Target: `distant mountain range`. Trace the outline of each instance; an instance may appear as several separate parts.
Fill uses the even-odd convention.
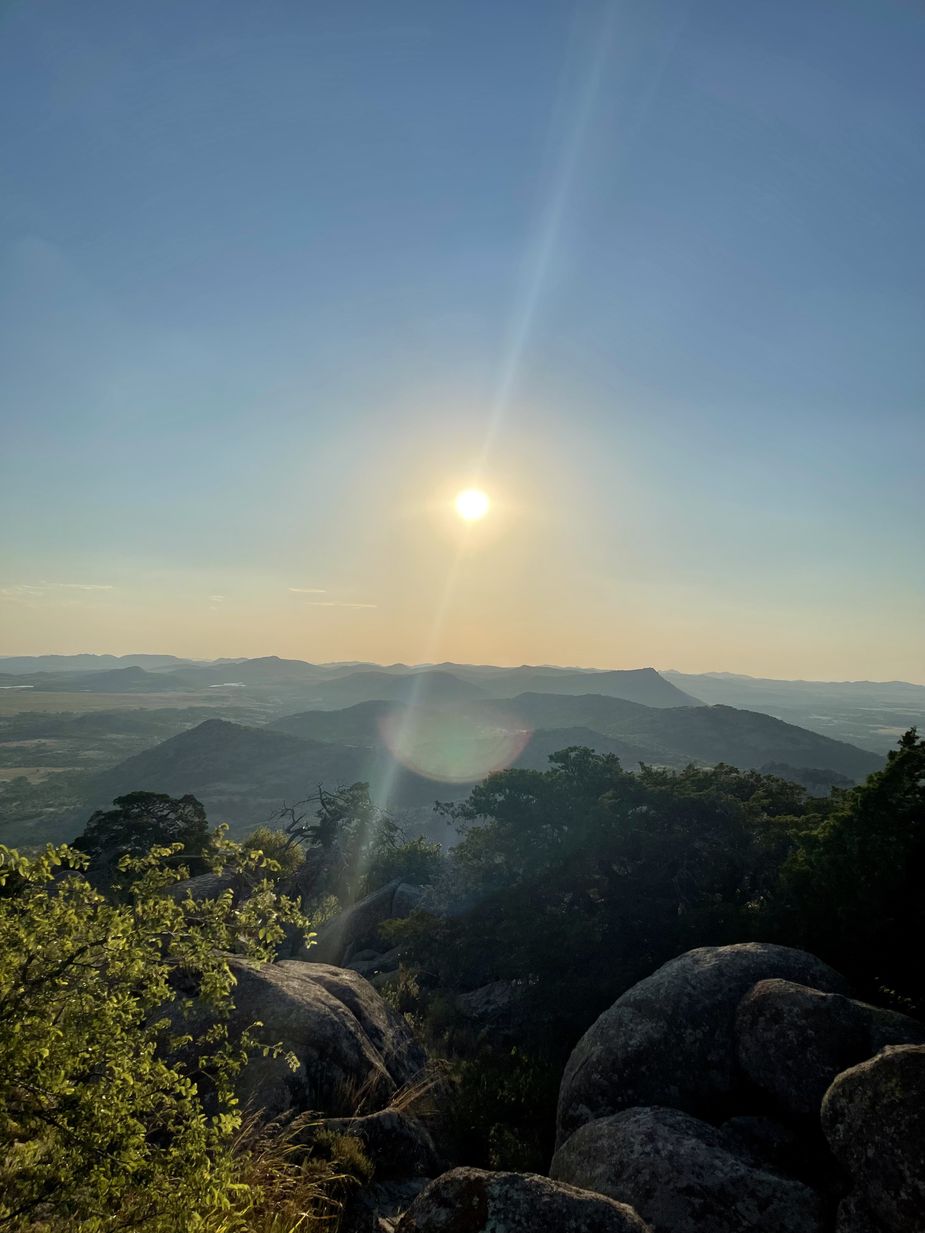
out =
[[[549,666],[315,664],[275,657],[203,663],[156,655],[87,656],[0,659],[0,824],[5,842],[21,842],[22,833],[63,837],[76,833],[89,811],[130,790],[199,795],[212,817],[240,828],[268,819],[285,799],[304,797],[321,784],[367,781],[380,801],[411,812],[421,826],[435,800],[458,799],[490,771],[509,764],[542,769],[554,751],[577,744],[615,755],[630,769],[642,762],[670,767],[723,762],[745,769],[769,769],[817,791],[859,780],[882,765],[883,755],[905,728],[925,721],[925,688],[908,684],[780,682],[717,674],[694,676],[645,668],[628,671],[597,671]]]
[[[434,667],[319,665],[270,657],[230,663],[197,665],[162,657],[124,657],[133,660],[148,658],[164,662],[149,665],[121,662],[116,666],[89,663],[94,657],[76,656],[80,666],[67,668],[52,662],[59,657],[40,657],[33,667],[27,659],[0,660],[0,685],[32,688],[45,692],[147,693],[188,692],[211,688],[281,689],[309,694],[305,701],[321,708],[336,708],[374,699],[414,702],[430,705],[452,704],[479,697],[508,697],[528,690],[569,694],[584,692],[593,686],[594,692],[658,707],[697,705],[700,700],[667,681],[652,668],[625,671],[585,672],[549,668],[475,669],[454,665]],[[98,657],[111,662],[116,657]]]
[[[12,656],[0,656],[0,674],[60,673],[138,667],[153,669],[191,663],[191,661],[169,655],[135,654],[120,656],[87,653],[74,655]]]

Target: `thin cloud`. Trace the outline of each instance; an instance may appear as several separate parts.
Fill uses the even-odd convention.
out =
[[[345,608],[368,609],[378,608],[378,604],[363,602],[357,602],[341,600],[306,600],[304,606],[311,606],[331,608]],[[289,587],[288,589],[291,594],[301,596],[324,595],[329,594],[325,588]]]
[[[211,595],[208,597],[210,601],[215,604],[219,604],[225,601],[225,595]]]
[[[310,601],[304,606],[312,606],[336,608],[350,608],[371,609],[378,608],[378,604],[370,603],[339,601]]]
[[[101,592],[113,591],[115,587],[109,584],[69,583],[43,581],[36,584],[14,584],[0,589],[0,597],[16,599],[30,599],[42,597],[50,593],[54,594],[62,591]]]

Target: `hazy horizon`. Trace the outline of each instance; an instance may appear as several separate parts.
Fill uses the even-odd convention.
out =
[[[682,668],[674,664],[661,666],[653,663],[588,664],[569,662],[539,661],[531,662],[470,661],[459,659],[427,660],[374,660],[355,657],[335,660],[309,659],[300,655],[283,656],[271,651],[250,655],[227,654],[212,656],[187,655],[174,651],[136,649],[132,651],[96,651],[78,650],[13,653],[0,650],[0,673],[4,659],[59,657],[69,658],[84,655],[123,657],[164,656],[184,661],[212,664],[219,662],[274,658],[299,661],[323,667],[356,665],[377,668],[438,668],[446,666],[497,668],[502,669],[528,667],[533,668],[597,672],[654,670],[660,674],[673,673],[696,676],[740,676],[758,680],[801,682],[825,684],[910,684],[925,687],[925,681],[900,678],[882,679],[855,677],[830,678],[810,677],[776,677],[763,672],[741,673],[724,668]]]
[[[921,537],[925,370],[925,171],[920,134],[925,18],[901,0],[813,1],[791,6],[675,0],[314,4],[168,1],[148,6],[53,0],[5,7],[0,19],[0,141],[0,359],[5,373],[0,472],[0,646],[11,654],[160,646],[202,659],[271,653],[316,661],[656,664],[784,679],[925,681],[925,589]],[[488,494],[487,515],[468,524],[453,509],[457,493],[472,486]]]

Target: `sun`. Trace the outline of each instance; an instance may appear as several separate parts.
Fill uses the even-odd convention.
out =
[[[480,520],[488,513],[490,506],[490,499],[484,491],[474,488],[462,490],[455,498],[455,508],[458,515],[466,522],[472,522]]]

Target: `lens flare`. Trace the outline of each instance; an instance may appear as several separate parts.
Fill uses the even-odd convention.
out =
[[[380,726],[382,739],[396,761],[418,774],[434,780],[457,783],[477,782],[492,772],[503,769],[513,763],[528,743],[531,733],[529,729],[508,725],[496,716],[482,717],[478,715],[443,712],[428,708],[410,708],[405,711],[385,715]]]
[[[486,493],[480,489],[470,488],[460,492],[455,499],[455,508],[457,513],[464,521],[471,522],[481,520],[488,513],[490,506],[490,500]]]

